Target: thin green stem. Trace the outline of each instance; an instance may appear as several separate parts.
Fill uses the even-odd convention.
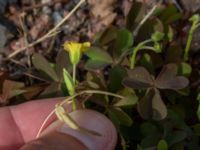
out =
[[[75,86],[76,84],[76,64],[73,64],[73,80]]]
[[[134,69],[135,65],[136,57],[137,52],[145,47],[145,45],[153,41],[151,40],[153,39],[149,39],[147,40],[142,42],[137,45],[133,50],[132,57],[131,55],[130,62],[130,69]]]
[[[76,64],[73,64],[73,70],[72,75],[73,73],[72,78],[73,76],[74,89],[75,89],[76,85]],[[73,98],[72,101],[72,107],[73,111],[77,110],[77,106],[75,98]],[[75,90],[74,90],[74,91],[75,91]]]
[[[120,136],[121,138],[121,145],[123,150],[127,150],[126,146],[126,142],[122,135]]]
[[[122,99],[126,98],[125,97],[120,95],[105,91],[95,90],[84,90],[86,91],[82,91],[74,95],[67,98],[67,99],[60,103],[60,105],[62,105],[66,103],[68,101],[72,100],[78,96],[85,94],[99,94],[111,96],[116,97]]]
[[[186,46],[184,52],[184,61],[187,61],[189,55],[189,51],[191,46],[193,35],[194,32],[196,28],[196,24],[194,23],[193,23],[191,29],[190,29],[188,38]]]
[[[137,37],[135,36],[139,33],[138,32],[142,26],[149,18],[154,12],[159,5],[161,3],[157,3],[148,13],[142,20],[138,25],[134,31],[133,34],[134,37]]]
[[[100,94],[107,95],[115,97],[122,99],[126,98],[125,97],[120,95],[105,91],[93,90],[87,90],[83,91],[80,91],[82,92],[73,95],[67,98],[59,104],[61,106],[70,101],[71,99],[73,104],[73,99],[77,97],[78,96],[85,94]],[[55,112],[55,108],[54,110],[52,110],[48,116],[47,116],[42,124],[42,125],[39,130],[39,132],[38,132],[36,137],[39,137],[45,125],[50,118]]]
[[[155,51],[155,48],[150,46],[144,46],[143,49],[148,50],[150,50]]]

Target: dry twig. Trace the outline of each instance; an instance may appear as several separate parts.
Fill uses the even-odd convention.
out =
[[[32,47],[37,44],[43,41],[48,38],[53,36],[58,33],[57,31],[60,26],[63,25],[64,21],[65,23],[67,19],[68,20],[71,15],[86,1],[84,0],[80,0],[78,4],[67,14],[69,15],[67,15],[53,28],[43,36],[37,40],[29,44],[28,45],[21,48],[15,51],[8,56],[7,59],[9,59],[13,57],[19,53],[24,51],[28,48]]]

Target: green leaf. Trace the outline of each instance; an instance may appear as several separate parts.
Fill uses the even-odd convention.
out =
[[[167,25],[172,23],[178,20],[179,19],[181,19],[182,15],[183,14],[179,13],[175,5],[171,4],[172,5],[169,5],[164,9],[163,10],[160,14],[159,17],[162,21],[163,22],[165,23],[163,24],[167,24]]]
[[[143,138],[141,142],[141,145],[144,150],[149,150],[147,149],[151,150],[154,150],[159,140],[161,135],[159,134],[153,134],[155,135],[151,135]]]
[[[164,140],[160,140],[157,146],[157,150],[168,150],[168,145],[166,141]]]
[[[157,18],[149,18],[142,26],[139,31],[137,36],[136,37],[137,42],[141,42],[146,40],[150,38],[151,38],[152,34],[154,34],[156,32],[162,32],[160,33],[164,32],[164,27],[162,22]]]
[[[171,132],[170,135],[166,138],[166,142],[167,141],[169,146],[170,146],[174,144],[178,143],[182,141],[186,138],[187,138],[187,136],[186,132],[181,130],[176,130],[178,131]]]
[[[138,65],[141,66],[145,67],[151,74],[154,74],[155,66],[154,66],[152,58],[150,54],[146,53],[144,53],[144,54],[139,61]]]
[[[145,89],[153,86],[154,81],[149,73],[145,68],[141,67],[136,67],[135,69],[131,70],[128,71],[129,77],[124,78],[123,83],[125,86],[136,89]]]
[[[112,64],[112,57],[105,51],[97,47],[91,47],[86,53],[85,51],[85,55],[87,55],[90,59],[98,61],[102,61],[102,62],[110,64],[111,62]]]
[[[133,122],[131,118],[121,109],[119,108],[115,108],[111,107],[108,109],[108,113],[110,117],[110,118],[114,120],[114,122],[116,122],[121,125],[130,126],[131,126]]]
[[[200,20],[200,15],[199,14],[195,14],[189,19],[192,23],[193,21],[196,25]]]
[[[108,86],[109,90],[113,92],[117,92],[118,91],[123,87],[122,85],[122,81],[125,76],[127,76],[127,73],[125,68],[121,66],[117,65],[110,69],[109,73]]]
[[[145,7],[143,3],[139,2],[137,2],[135,1],[130,10],[127,16],[126,21],[127,19],[126,23],[126,27],[131,31],[133,31],[135,28],[143,18],[145,13]]]
[[[156,42],[155,44],[154,42],[154,52],[159,53],[163,52],[162,51],[162,45],[160,43]]]
[[[123,99],[119,100],[118,102],[113,105],[113,106],[122,107],[131,106],[135,105],[138,101],[138,97],[135,95],[129,95],[127,96]]]
[[[74,95],[75,91],[75,86],[73,80],[71,76],[66,69],[63,69],[63,73],[64,81],[69,93],[69,95]]]
[[[170,43],[171,42],[172,42],[174,35],[174,34],[173,30],[171,26],[169,26],[168,29],[167,37]]]
[[[155,43],[161,41],[163,39],[164,35],[164,33],[157,31],[156,32],[152,34],[151,38]]]
[[[48,75],[55,81],[59,81],[58,77],[55,71],[51,66],[49,62],[40,54],[36,53],[34,53],[32,57],[32,60],[33,64],[36,68],[36,69],[40,70],[44,72]]]
[[[145,137],[159,133],[159,131],[156,126],[156,125],[153,124],[149,122],[144,122],[146,123],[141,124],[140,129],[143,136]]]
[[[181,75],[186,76],[186,77],[190,76],[191,72],[192,72],[192,68],[188,63],[182,62],[183,63],[179,64],[178,69],[178,74]]]
[[[116,58],[118,58],[123,55],[127,53],[131,45],[132,47],[133,43],[133,36],[131,32],[126,29],[120,29],[117,34],[117,37],[115,43],[115,50],[113,52],[114,55],[118,57]]]
[[[88,60],[85,65],[85,69],[93,71],[91,70],[95,70],[102,69],[108,65],[108,63],[102,61],[96,60]]]

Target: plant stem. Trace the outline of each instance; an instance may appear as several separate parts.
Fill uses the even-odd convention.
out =
[[[73,64],[73,77],[74,89],[75,89],[76,83],[76,64]],[[77,106],[75,98],[73,98],[72,101],[72,108],[74,112],[77,108]],[[74,90],[74,91],[75,91],[75,90]]]
[[[191,28],[189,32],[189,34],[186,46],[184,52],[184,61],[187,61],[189,53],[190,48],[191,46],[193,34],[196,28],[196,24],[194,23],[193,23]]]
[[[85,94],[98,94],[107,95],[115,97],[122,99],[126,98],[125,97],[120,95],[105,91],[93,90],[87,90],[83,91],[80,91],[82,92],[73,95],[67,98],[59,104],[61,106],[70,101],[71,99],[72,101],[72,105],[73,103],[73,99],[78,96]],[[38,138],[40,135],[45,125],[50,118],[55,112],[55,108],[54,111],[53,109],[47,117],[46,117],[39,130],[36,137]]]
[[[126,142],[124,138],[122,137],[124,136],[120,136],[121,138],[121,145],[123,150],[127,150],[126,146]]]
[[[98,94],[107,95],[115,97],[122,99],[126,97],[120,95],[105,91],[95,90],[84,90],[86,91],[82,91],[78,93],[73,95],[73,96],[68,97],[67,99],[60,103],[60,105],[62,105],[68,101],[71,100],[76,97],[84,94]]]
[[[132,57],[131,55],[130,62],[130,69],[134,69],[135,65],[136,57],[137,52],[141,49],[143,49],[144,46],[149,43],[152,42],[152,39],[148,39],[148,40],[142,42],[137,45],[133,50]]]
[[[142,26],[154,12],[158,6],[159,4],[159,3],[155,5],[148,13],[147,15],[146,13],[146,15],[138,25],[134,31],[133,34],[134,37],[137,37],[135,36],[139,33],[138,32]]]
[[[73,64],[73,80],[75,86],[76,84],[76,64]]]

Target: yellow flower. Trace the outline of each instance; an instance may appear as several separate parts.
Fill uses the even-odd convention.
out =
[[[80,60],[82,53],[88,50],[91,45],[90,42],[79,43],[77,42],[68,42],[64,43],[64,49],[69,52],[69,55],[71,63],[76,65]]]

